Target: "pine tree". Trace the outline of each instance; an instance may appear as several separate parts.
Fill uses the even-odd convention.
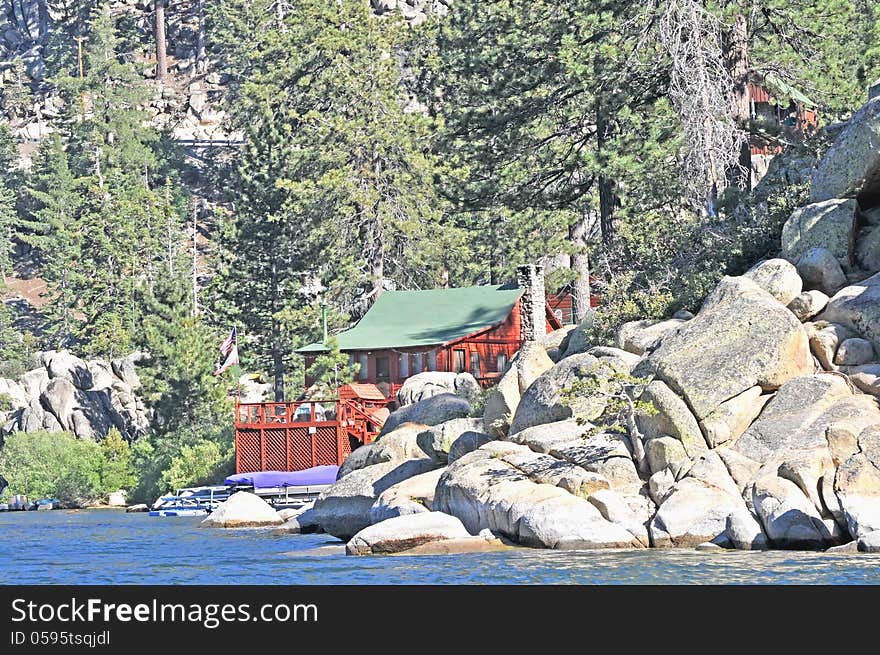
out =
[[[284,397],[284,372],[291,369],[292,328],[317,315],[315,296],[299,293],[306,279],[319,279],[338,315],[364,309],[357,301],[371,302],[382,292],[384,279],[393,278],[400,287],[434,286],[443,266],[436,256],[443,239],[437,227],[443,204],[436,196],[433,180],[441,170],[432,142],[432,119],[407,97],[401,62],[413,38],[399,15],[373,18],[366,3],[349,0],[330,5],[314,0],[299,2],[280,14],[267,11],[272,3],[226,0],[212,10],[213,25],[226,25],[214,37],[222,44],[216,47],[234,68],[233,113],[247,140],[235,178],[237,226],[226,284],[238,306],[237,320],[247,327],[255,363],[265,363],[275,377],[276,399]]]
[[[40,255],[42,275],[52,292],[51,300],[43,310],[46,320],[45,330],[47,345],[56,349],[70,346],[77,324],[78,290],[91,273],[83,268],[80,252],[82,238],[76,222],[81,203],[79,186],[70,168],[60,135],[56,132],[41,144],[35,159],[34,169],[28,181],[26,206],[28,210],[21,225],[20,238],[36,248]]]

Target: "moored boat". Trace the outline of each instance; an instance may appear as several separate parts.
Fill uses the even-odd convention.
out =
[[[215,508],[198,499],[182,496],[164,496],[157,500],[148,516],[161,517],[206,516]]]

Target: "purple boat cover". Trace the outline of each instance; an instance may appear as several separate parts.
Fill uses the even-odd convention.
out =
[[[336,476],[339,469],[338,465],[323,465],[304,470],[291,472],[279,471],[264,471],[238,474],[227,477],[224,481],[224,485],[251,485],[255,488],[295,486],[308,486],[332,484],[336,481]]]

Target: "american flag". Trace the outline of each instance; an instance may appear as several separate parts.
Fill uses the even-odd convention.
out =
[[[237,347],[237,341],[236,328],[233,327],[228,337],[223,342],[220,347],[220,351],[223,356],[223,360],[218,365],[214,372],[214,376],[218,376],[227,370],[232,366],[239,363],[239,357]]]
[[[236,327],[233,327],[229,335],[220,346],[220,350],[221,354],[225,357],[228,355],[230,350],[237,343]]]

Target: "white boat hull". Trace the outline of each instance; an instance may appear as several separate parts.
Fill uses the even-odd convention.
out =
[[[149,516],[164,517],[193,516],[208,516],[208,511],[204,509],[185,508],[177,509],[169,508],[167,509],[163,509],[153,510],[149,512]]]

